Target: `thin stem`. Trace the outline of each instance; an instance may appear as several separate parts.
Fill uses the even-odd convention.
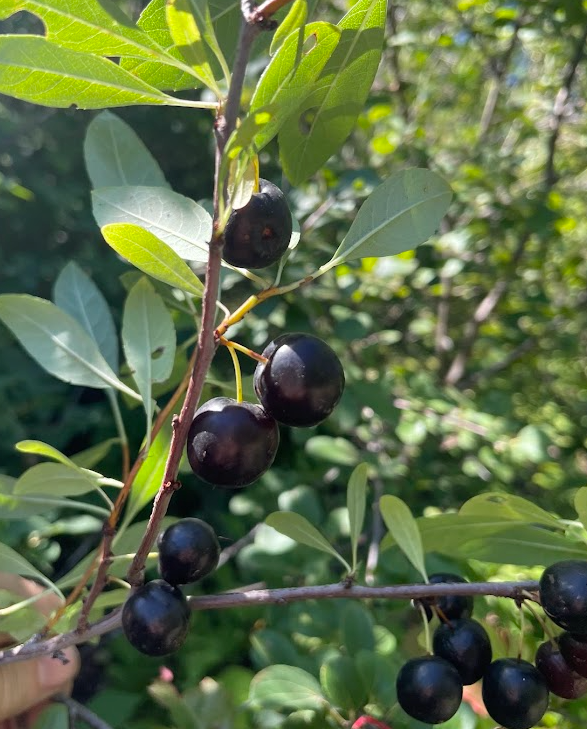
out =
[[[544,633],[548,640],[554,643],[556,639],[554,634],[547,624],[543,619],[537,612],[532,604],[526,600],[524,600],[521,607],[526,607],[540,625]]]
[[[216,610],[236,608],[241,610],[247,607],[265,605],[283,605],[301,601],[330,599],[399,600],[434,598],[450,595],[490,595],[509,598],[519,601],[529,594],[537,601],[538,581],[521,581],[519,582],[447,583],[434,585],[422,584],[367,587],[342,583],[336,583],[328,585],[254,590],[193,597],[187,599],[192,610]],[[117,629],[121,623],[121,607],[88,627],[83,634],[73,631],[41,641],[29,642],[0,652],[0,664],[2,665],[47,655]]]
[[[242,375],[241,372],[240,365],[237,354],[233,345],[231,344],[226,344],[228,350],[232,359],[234,368],[236,385],[236,399],[237,403],[242,403],[243,399]]]
[[[425,645],[427,654],[432,655],[432,642],[431,638],[430,627],[427,616],[426,611],[423,604],[419,601],[418,607],[422,620],[424,629],[425,637]]]
[[[108,389],[106,392],[113,415],[117,432],[120,440],[122,455],[122,477],[123,481],[127,479],[130,469],[130,455],[128,438],[115,391]]]
[[[112,729],[111,726],[89,709],[65,694],[57,694],[52,699],[54,702],[64,704],[68,710],[70,721],[70,726],[74,727],[78,718],[93,729]]]
[[[268,358],[255,352],[249,348],[236,342],[229,340],[224,337],[219,337],[218,342],[222,345],[239,351],[253,359],[264,364],[268,363]]]

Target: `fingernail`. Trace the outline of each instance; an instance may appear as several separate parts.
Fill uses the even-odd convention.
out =
[[[74,648],[70,647],[63,650],[58,658],[54,658],[50,656],[41,658],[38,662],[38,675],[40,687],[45,689],[56,688],[60,686],[71,678],[76,673],[76,653]]]

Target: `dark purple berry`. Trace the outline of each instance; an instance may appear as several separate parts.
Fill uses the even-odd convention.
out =
[[[549,641],[541,644],[537,650],[535,658],[535,665],[544,677],[550,692],[562,698],[569,699],[575,699],[587,694],[587,679],[574,671],[565,660],[556,643]]]
[[[452,621],[448,624],[442,622],[434,632],[433,641],[434,654],[443,658],[451,663],[458,671],[464,685],[473,684],[482,678],[492,659],[492,650],[490,641],[486,631],[480,623],[470,619],[465,618]]]
[[[550,566],[543,572],[539,585],[540,600],[543,608],[547,615],[558,625],[564,629],[576,634],[587,634],[587,561],[579,560],[568,560],[556,563]]]
[[[405,712],[411,717],[423,722],[433,724],[445,722],[455,714],[459,707],[462,699],[463,685],[457,670],[448,662],[438,656],[426,656],[410,660],[402,667],[397,677],[396,685],[398,702]]]
[[[425,598],[421,601],[425,607],[427,616],[429,620],[431,619],[430,606],[434,606],[439,609],[444,617],[449,621],[456,620],[463,618],[470,618],[473,611],[474,602],[472,596],[450,595],[433,598]],[[429,584],[462,583],[468,582],[464,578],[458,575],[450,573],[437,573],[429,576]]]
[[[255,370],[254,381],[255,392],[266,411],[281,423],[292,426],[307,427],[316,425],[328,417],[341,398],[344,389],[345,379],[343,368],[335,352],[322,340],[312,335],[301,333],[292,333],[279,336],[267,346],[262,355],[268,359],[267,363],[260,362]]]
[[[587,636],[583,635],[573,635],[568,632],[563,632],[558,639],[560,652],[569,667],[581,676],[587,678]]]
[[[279,431],[276,421],[258,405],[218,396],[206,402],[196,413],[188,434],[187,443],[187,456],[191,467],[195,474],[210,484],[230,488],[236,488],[248,485],[259,478],[272,465],[279,443]]]
[[[242,208],[232,212],[225,228],[223,257],[226,262],[237,267],[260,269],[269,266],[280,259],[288,248],[292,233],[292,217],[285,196],[279,188],[267,180],[259,179],[259,192],[253,194],[249,202]]]
[[[529,662],[519,659],[506,658],[494,661],[488,668],[483,678],[482,695],[485,706],[491,718],[505,729],[529,729],[540,721],[548,706],[549,693],[546,681],[542,674]]]
[[[188,632],[190,612],[186,599],[179,589],[162,580],[154,580],[140,587],[130,595],[123,607],[122,614],[122,628],[129,642],[139,651],[150,656],[160,656],[169,654],[180,648]]]
[[[196,582],[212,572],[218,564],[220,553],[220,547],[216,534],[210,525],[198,518],[183,518],[163,531],[158,537],[159,561],[159,571],[162,578],[171,585],[180,585]]]

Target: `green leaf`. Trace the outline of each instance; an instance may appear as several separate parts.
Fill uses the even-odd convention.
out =
[[[102,233],[105,239],[114,250],[140,270],[156,279],[196,296],[201,297],[203,290],[203,285],[186,263],[166,244],[151,233],[136,225],[128,224],[110,224],[102,227]]]
[[[249,701],[255,705],[275,709],[290,708],[298,710],[309,709],[319,710],[324,706],[325,700],[318,682],[311,674],[297,667],[277,664],[262,670],[251,681],[249,697]]]
[[[109,388],[118,389],[133,398],[141,397],[118,379],[99,351],[95,343],[76,320],[49,301],[24,294],[0,294],[0,318],[10,329],[30,355],[48,372],[59,379],[72,384],[100,389]]]
[[[368,697],[362,680],[351,657],[338,654],[329,657],[320,669],[320,683],[325,694],[332,704],[346,712],[359,710],[366,702]]]
[[[456,558],[469,559],[479,559],[497,563],[527,565],[548,565],[558,560],[587,558],[587,545],[569,541],[565,536],[551,532],[543,526],[536,526],[523,522],[488,516],[463,516],[455,514],[445,514],[427,518],[421,517],[417,521],[425,552],[436,552]],[[382,552],[394,544],[393,538],[387,535],[381,545]]]
[[[111,312],[103,295],[95,284],[74,261],[70,261],[62,270],[55,283],[53,298],[56,305],[79,322],[87,333],[95,342],[104,358],[114,372],[118,372],[118,340],[114,323]]]
[[[261,629],[254,632],[251,636],[251,643],[252,655],[255,665],[260,665],[264,667],[277,663],[290,665],[294,665],[299,662],[299,657],[298,653],[290,639],[280,632],[270,629]]]
[[[131,522],[138,512],[152,500],[162,483],[166,463],[169,450],[171,434],[171,424],[169,420],[163,426],[151,444],[146,458],[134,480],[129,498],[124,521],[125,525]]]
[[[307,454],[317,459],[341,465],[355,466],[359,458],[359,451],[351,442],[341,437],[321,436],[314,436],[307,441],[305,445],[305,450]]]
[[[192,9],[197,3],[186,0],[168,0],[166,10],[167,24],[176,46],[186,61],[191,67],[195,76],[219,97],[221,93],[213,73],[208,55],[208,51]]]
[[[287,39],[277,54],[265,70],[258,83],[251,101],[251,113],[269,107],[274,111],[274,116],[255,137],[255,144],[258,150],[265,146],[278,132],[281,127],[291,114],[300,107],[336,47],[341,35],[340,29],[333,25],[323,22],[316,22],[306,26],[303,32],[302,41],[307,42],[311,39],[316,42],[308,51],[299,56],[299,43],[298,34],[294,34]]]
[[[337,152],[352,130],[363,107],[378,67],[382,51],[387,4],[386,0],[358,0],[338,24],[342,34],[336,48],[300,107],[286,119],[279,133],[280,158],[285,173],[294,185],[298,185],[321,168],[331,155]]]
[[[391,256],[413,248],[423,243],[437,231],[441,220],[449,206],[452,194],[449,186],[440,176],[426,169],[411,168],[392,175],[373,191],[361,207],[344,239],[331,260],[338,263],[358,258]]]
[[[76,465],[66,456],[57,449],[49,444],[36,440],[25,440],[15,443],[15,449],[20,452],[37,455],[54,460],[67,466],[76,468]]]
[[[212,236],[212,220],[209,214],[194,201],[170,190],[159,187],[127,186],[102,188],[92,191],[92,200],[94,217],[100,227],[111,224],[126,223],[139,226],[161,240],[182,259],[191,261],[206,262],[209,254],[208,244]]]
[[[70,721],[70,717],[68,709],[65,705],[55,704],[48,706],[41,710],[34,723],[32,729],[69,729],[71,725]]]
[[[326,553],[338,559],[350,573],[351,569],[346,561],[334,548],[321,533],[321,532],[303,517],[295,512],[287,511],[279,511],[268,515],[265,520],[266,524],[282,534],[297,542]]]
[[[177,729],[204,729],[203,724],[173,684],[162,680],[155,680],[147,689],[149,694],[157,703],[168,711],[174,727]]]
[[[77,511],[91,513],[103,519],[108,517],[109,513],[106,509],[90,504],[62,498],[40,494],[15,494],[13,489],[18,480],[0,475],[0,508],[1,518],[5,520],[21,520],[33,515],[41,514],[47,517],[48,511],[59,509],[72,509]]]
[[[227,84],[230,82],[231,74],[224,55],[217,40],[208,0],[186,0],[187,4],[197,26],[201,37],[205,42],[208,48],[212,51],[222,70]]]
[[[342,642],[348,654],[354,657],[362,650],[375,651],[375,643],[373,619],[370,613],[358,602],[351,601],[345,607],[342,616],[341,622]]]
[[[14,487],[14,493],[17,495],[30,493],[37,494],[48,494],[63,497],[74,496],[88,493],[98,488],[100,475],[92,472],[58,463],[41,463],[30,468],[21,475]]]
[[[94,188],[130,186],[169,187],[160,166],[142,141],[130,126],[116,115],[107,110],[97,115],[88,126],[84,143],[84,157],[88,175]]]
[[[13,35],[0,36],[0,92],[19,99],[46,106],[64,108],[74,105],[82,109],[91,109],[126,106],[139,104],[192,106],[193,104],[168,96],[135,77],[111,61],[95,56],[66,49],[39,36]]]
[[[150,435],[153,412],[152,383],[165,381],[170,375],[173,368],[176,344],[175,327],[170,313],[150,282],[143,276],[129,293],[124,307],[122,333],[125,356],[133,378],[142,397],[147,419],[147,440],[150,440]]]
[[[413,566],[423,577],[427,581],[427,574],[424,562],[424,550],[419,528],[408,506],[398,497],[390,495],[383,495],[380,500],[380,508],[383,519],[388,529],[399,547]]]
[[[493,517],[518,521],[525,521],[530,523],[539,524],[564,531],[566,527],[560,520],[533,503],[519,496],[500,492],[480,494],[465,502],[459,511],[460,516],[474,516]]]
[[[400,441],[406,445],[415,446],[422,444],[425,440],[427,436],[427,429],[425,420],[418,414],[409,412],[401,414],[400,421],[395,430],[397,436]]]
[[[151,61],[128,57],[124,57],[119,61],[122,67],[147,83],[159,89],[175,91],[193,89],[197,84],[197,80],[193,75],[171,65],[158,61]],[[137,25],[156,43],[164,50],[167,56],[172,56],[182,67],[184,63],[183,56],[176,47],[168,28],[166,18],[166,0],[152,0],[140,15]]]
[[[23,557],[7,545],[0,543],[0,563],[2,566],[2,571],[12,574],[35,578],[48,587],[60,597],[63,598],[61,591],[44,575],[40,572]]]
[[[111,438],[104,441],[77,453],[71,457],[71,461],[76,465],[81,468],[91,469],[105,458],[108,454],[113,446],[120,443],[120,438]]]
[[[587,529],[587,487],[583,487],[578,489],[575,495],[574,501],[574,505],[580,520],[585,528]]]
[[[135,27],[131,20],[110,0],[0,0],[0,17],[7,17],[18,11],[25,10],[38,16],[43,22],[47,31],[47,37],[64,48],[106,56],[117,57],[126,55],[152,58],[162,55],[162,50],[147,34]]]
[[[307,19],[308,11],[307,0],[295,0],[291,6],[288,13],[278,27],[273,36],[270,48],[270,55],[273,56],[282,45],[287,37],[296,30],[302,30],[302,38],[303,36],[303,28]]]
[[[350,532],[352,551],[352,558],[353,570],[356,570],[357,564],[357,548],[363,525],[365,513],[367,485],[368,466],[365,462],[355,468],[349,480],[347,490],[347,506],[349,514]]]

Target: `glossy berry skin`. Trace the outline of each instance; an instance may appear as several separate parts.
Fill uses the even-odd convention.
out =
[[[268,359],[267,363],[260,362],[255,370],[254,381],[255,392],[266,411],[279,422],[290,426],[307,427],[316,425],[328,417],[339,401],[344,390],[345,378],[342,366],[335,352],[322,340],[312,335],[303,333],[291,333],[279,336],[266,347],[262,354]]]
[[[438,626],[434,633],[433,640],[433,648],[434,654],[443,658],[453,665],[457,669],[464,685],[473,684],[482,678],[492,659],[492,650],[490,641],[486,631],[480,623],[470,619],[464,618],[459,620],[454,620],[449,624],[443,623]]]
[[[258,405],[245,402],[238,403],[230,398],[218,397],[210,400],[197,410],[189,431],[187,441],[187,456],[191,467],[195,474],[210,484],[228,488],[237,488],[245,486],[257,480],[271,465],[275,457],[279,442],[279,430],[276,421]]]
[[[220,547],[216,534],[211,526],[202,520],[195,518],[183,518],[160,533],[157,541],[159,552],[159,572],[162,578],[171,585],[181,585],[196,582],[212,572],[218,564],[220,553]]]
[[[445,722],[455,714],[459,707],[462,699],[463,685],[457,670],[448,662],[438,656],[426,656],[410,660],[403,666],[398,674],[396,684],[398,702],[405,712],[411,717],[423,722],[434,724]]]
[[[576,634],[587,634],[587,561],[577,560],[567,560],[553,564],[544,571],[539,583],[539,593],[542,606],[547,615],[558,625],[564,629]]]
[[[292,233],[292,217],[285,196],[279,188],[267,180],[259,179],[259,192],[253,194],[249,202],[243,208],[233,211],[225,227],[223,257],[226,262],[237,267],[260,269],[268,266],[279,260],[288,248]]]
[[[130,595],[123,607],[122,614],[122,628],[129,642],[139,651],[150,656],[160,656],[169,654],[180,648],[188,632],[190,612],[186,599],[178,588],[170,585],[162,580],[154,580],[143,585]]]
[[[529,729],[540,721],[548,706],[549,693],[546,681],[542,674],[530,663],[520,659],[505,658],[494,661],[488,668],[483,678],[482,697],[490,717],[505,729]]]
[[[565,660],[557,645],[550,641],[541,644],[537,650],[535,658],[535,665],[544,677],[550,692],[562,698],[569,699],[575,699],[587,694],[587,678],[581,676],[572,669]]]
[[[431,605],[435,605],[442,613],[445,618],[450,621],[465,618],[470,618],[473,611],[474,602],[472,596],[465,596],[452,595],[439,597],[435,599],[423,599],[422,602],[426,610],[428,620],[432,619]],[[450,573],[435,573],[429,577],[429,584],[433,585],[437,584],[452,583],[465,583],[468,581],[458,575]]]
[[[560,651],[565,661],[569,666],[573,670],[581,676],[587,678],[587,636],[581,635],[573,635],[568,632],[563,632],[558,639]]]

